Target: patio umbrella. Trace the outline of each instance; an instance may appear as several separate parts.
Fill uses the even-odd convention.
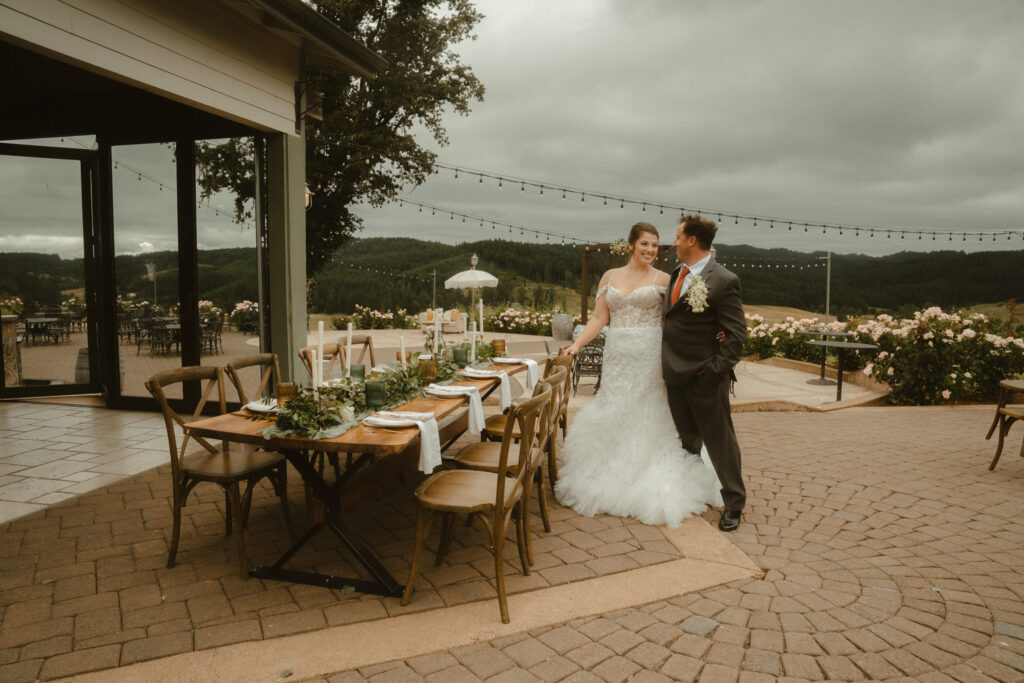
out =
[[[474,254],[471,258],[471,269],[457,273],[446,280],[444,284],[446,289],[465,289],[467,288],[471,290],[471,297],[470,320],[475,307],[475,289],[486,287],[496,287],[498,284],[498,279],[494,276],[484,271],[476,270],[476,266],[478,262],[478,257]]]

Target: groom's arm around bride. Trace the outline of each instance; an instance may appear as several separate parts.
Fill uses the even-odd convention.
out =
[[[686,216],[679,226],[674,244],[681,264],[672,274],[666,299],[662,351],[662,365],[672,415],[684,447],[697,454],[704,444],[720,480],[725,508],[719,527],[730,532],[738,526],[741,512],[745,504],[745,489],[742,479],[740,452],[732,422],[728,395],[730,380],[736,378],[732,370],[740,360],[747,330],[742,304],[739,277],[715,262],[711,246],[717,230],[716,223],[695,216]],[[714,336],[723,329],[725,338],[721,343]]]

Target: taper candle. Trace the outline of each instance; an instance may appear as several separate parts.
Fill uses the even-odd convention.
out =
[[[319,367],[321,368],[321,380],[323,379],[322,374],[322,362],[324,359],[324,342],[323,338],[324,334],[324,323],[322,320],[318,322],[317,347],[317,358],[320,363]]]
[[[403,369],[407,368],[406,367],[406,350],[405,345],[404,336],[400,336],[400,350],[401,364]]]
[[[346,376],[350,376],[351,361],[352,353],[353,326],[350,321],[347,326],[347,341],[345,365]]]
[[[471,365],[476,362],[475,350],[476,348],[476,323],[474,320],[470,325],[471,344],[469,361]]]

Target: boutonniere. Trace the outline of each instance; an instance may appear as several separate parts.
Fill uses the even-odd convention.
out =
[[[685,299],[694,313],[700,313],[707,309],[707,299],[709,291],[706,282],[698,275],[696,275],[689,286],[686,293]]]

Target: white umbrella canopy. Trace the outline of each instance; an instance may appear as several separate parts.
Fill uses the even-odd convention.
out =
[[[446,280],[444,284],[447,289],[457,289],[491,287],[496,287],[499,280],[488,272],[472,269],[457,273]]]
[[[471,269],[457,273],[446,280],[444,284],[446,289],[470,289],[471,295],[470,319],[472,319],[475,308],[475,289],[486,287],[496,287],[498,283],[498,278],[489,273],[475,268],[479,258],[474,254],[471,259]],[[481,302],[480,325],[479,332],[483,333],[483,315]]]

